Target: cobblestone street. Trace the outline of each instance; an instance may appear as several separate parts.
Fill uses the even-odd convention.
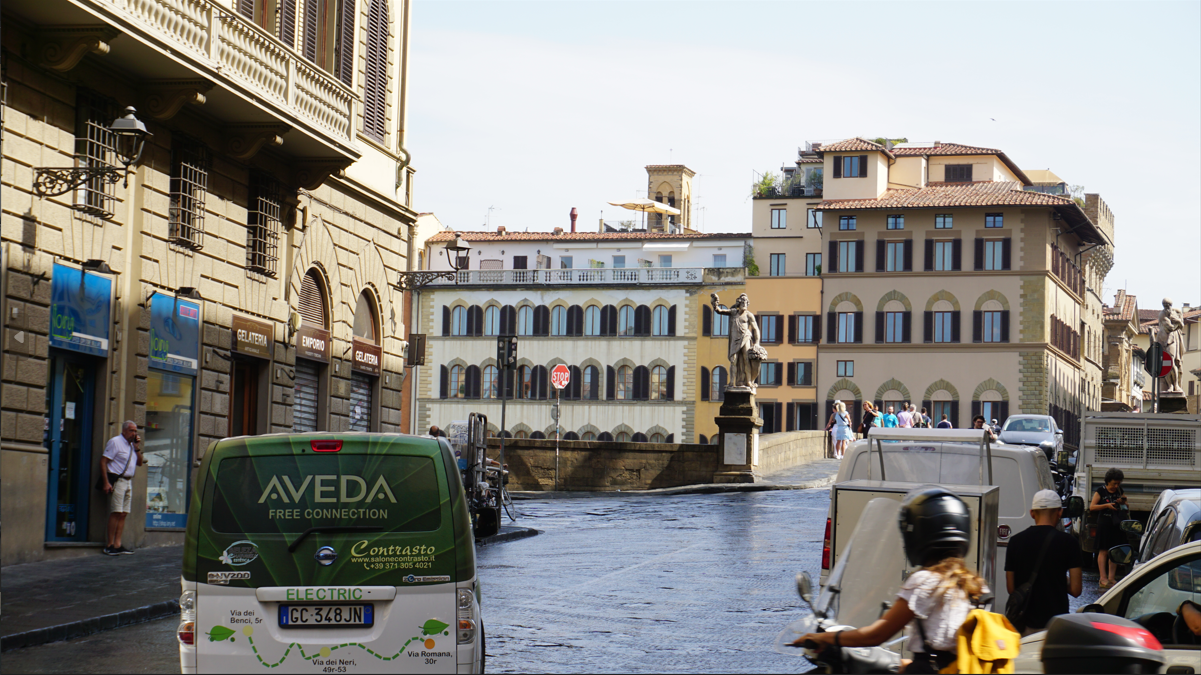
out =
[[[671,496],[615,495],[518,501],[519,524],[543,531],[539,536],[479,548],[489,672],[796,672],[808,669],[806,661],[775,654],[770,647],[779,629],[805,611],[793,587],[794,574],[806,569],[817,578],[829,490],[819,489]],[[63,672],[179,672],[173,618],[4,654],[4,673]],[[1072,602],[1073,609],[1098,596],[1095,572],[1085,576],[1085,594]]]

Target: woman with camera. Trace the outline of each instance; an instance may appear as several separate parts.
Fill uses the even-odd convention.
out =
[[[1125,537],[1120,528],[1127,506],[1127,499],[1120,487],[1125,475],[1119,468],[1109,468],[1104,477],[1105,484],[1097,489],[1092,498],[1089,510],[1097,513],[1097,526],[1094,547],[1098,554],[1099,585],[1101,589],[1107,589],[1116,583],[1117,565],[1109,560],[1108,550],[1112,547],[1126,543]]]

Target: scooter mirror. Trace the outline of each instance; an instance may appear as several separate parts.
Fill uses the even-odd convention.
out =
[[[1071,496],[1068,499],[1065,511],[1063,515],[1067,518],[1077,518],[1082,516],[1084,511],[1084,501],[1082,497],[1078,496]]]
[[[1142,535],[1144,527],[1142,523],[1136,520],[1125,520],[1120,523],[1120,529],[1124,532],[1129,534]]]
[[[801,598],[807,603],[812,605],[813,594],[812,581],[807,571],[802,573],[797,575],[796,579],[797,591]]]
[[[1121,545],[1110,548],[1108,552],[1110,561],[1119,564],[1127,564],[1133,561],[1134,555],[1132,547],[1128,545]]]
[[[1083,607],[1078,610],[1079,613],[1104,613],[1105,611],[1103,606],[1094,602]]]

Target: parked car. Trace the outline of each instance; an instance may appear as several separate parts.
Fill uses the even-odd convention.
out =
[[[1048,415],[1010,415],[1004,424],[998,440],[1006,444],[1025,445],[1040,447],[1046,455],[1049,462],[1055,462],[1059,452],[1063,447],[1063,431],[1059,429],[1053,417]]]
[[[1150,631],[1162,645],[1166,663],[1166,673],[1201,673],[1201,638],[1192,634],[1176,612],[1183,601],[1201,599],[1201,541],[1195,541],[1169,550],[1137,569],[1106,592],[1096,602],[1079,609],[1083,613],[1093,612],[1123,617],[1134,621]],[[1023,638],[1020,653],[1014,664],[1016,673],[1043,673],[1040,657],[1046,631],[1040,631]],[[1111,559],[1120,562],[1134,558],[1133,549],[1127,545],[1111,548]]]
[[[1134,562],[1136,569],[1166,551],[1191,541],[1201,541],[1201,489],[1164,490],[1153,508],[1146,528],[1137,519],[1122,522],[1122,529],[1131,534],[1140,535]]]

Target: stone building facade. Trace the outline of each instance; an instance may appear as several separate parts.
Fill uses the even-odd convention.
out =
[[[1090,358],[1082,335],[1100,334],[1100,311],[1099,292],[1112,255],[1112,216],[1097,195],[1089,195],[1093,217],[1070,198],[1041,190],[1000,150],[946,143],[883,145],[858,138],[821,146],[816,152],[824,159],[823,222],[825,340],[819,349],[818,376],[828,413],[835,400],[925,406],[936,422],[944,413],[956,428],[970,426],[973,414],[1002,420],[1010,413],[1052,414],[1066,431],[1065,440],[1074,446],[1082,412],[1100,405],[1100,369],[1095,344]]]
[[[342,11],[319,22],[287,22],[248,3],[18,1],[3,5],[2,285],[4,332],[0,429],[2,564],[94,553],[105,541],[106,502],[94,488],[103,444],[130,418],[141,426],[148,464],[138,470],[124,544],[133,547],[181,542],[188,515],[195,467],[211,442],[228,436],[302,430],[401,430],[405,300],[395,288],[398,271],[408,269],[416,214],[411,208],[413,170],[404,146],[404,65],[408,31],[407,2],[341,3]],[[126,177],[109,125],[130,105],[151,134]],[[68,180],[81,175],[78,187],[54,195],[54,179]],[[313,42],[332,45],[325,54],[309,49]]]

